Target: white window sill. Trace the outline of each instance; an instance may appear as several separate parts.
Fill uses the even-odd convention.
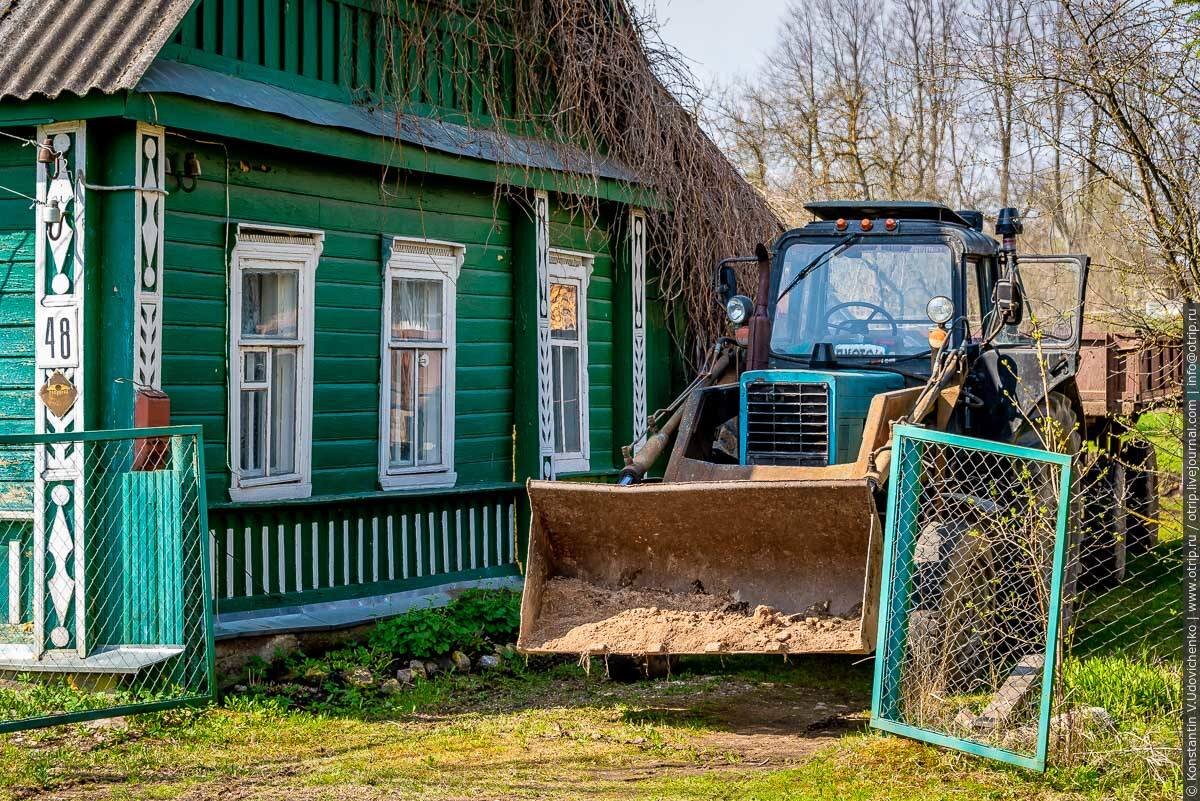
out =
[[[591,470],[589,457],[569,456],[561,456],[555,455],[553,459],[554,470],[556,474],[563,473],[589,472]]]
[[[379,486],[381,490],[400,490],[412,488],[446,488],[456,486],[457,473],[443,471],[432,473],[384,474],[379,476]]]
[[[235,502],[246,502],[301,499],[310,497],[312,493],[312,483],[293,482],[285,484],[269,484],[247,487],[231,486],[229,490],[230,499]]]

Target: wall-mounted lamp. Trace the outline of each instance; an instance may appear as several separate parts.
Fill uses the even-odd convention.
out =
[[[48,237],[53,240],[57,240],[61,234],[63,222],[63,213],[58,200],[52,200],[45,206],[44,219]]]

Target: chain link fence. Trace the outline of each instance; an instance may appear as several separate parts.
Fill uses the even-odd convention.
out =
[[[1070,457],[981,441],[900,425],[894,441],[887,544],[884,552],[883,604],[873,714],[879,727],[1016,764],[1040,769],[1046,762],[1054,652],[1060,620],[1056,613],[1068,578],[1064,566],[1069,535],[1066,502],[1072,488]]]
[[[1049,451],[1031,450],[906,427],[896,429],[874,713],[883,728],[1027,767],[1082,771],[1127,786],[1178,788],[1181,743],[1182,615],[1181,514],[1171,486],[1174,436],[1117,422],[1102,436],[1080,448],[1068,432],[1044,431]],[[1079,450],[1072,457],[1052,451]]]
[[[1178,417],[1164,411],[1143,416],[1140,425],[1116,423],[1106,437],[1112,437],[1104,453],[1090,446],[1077,457],[1080,477],[1073,496],[1077,543],[1071,551],[1066,573],[1077,577],[1064,598],[1064,608],[1072,613],[1061,638],[1051,731],[1051,765],[1097,773],[1124,784],[1157,788],[1177,797],[1172,788],[1181,788],[1183,619],[1182,507],[1178,492],[1181,439],[1170,430]]]
[[[207,587],[205,500],[200,434],[197,427],[71,434],[0,436],[0,657],[0,731],[148,711],[208,700],[213,696],[213,653]]]

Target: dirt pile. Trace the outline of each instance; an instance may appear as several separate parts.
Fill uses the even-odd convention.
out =
[[[832,616],[817,608],[790,614],[765,606],[756,606],[729,596],[704,593],[700,587],[695,593],[683,594],[648,589],[608,588],[571,578],[553,578],[545,584],[540,615],[522,645],[524,649],[574,653],[703,653],[756,652],[800,653],[845,651],[858,649],[860,618]]]

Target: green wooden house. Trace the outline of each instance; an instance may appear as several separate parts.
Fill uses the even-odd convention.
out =
[[[138,392],[160,390],[169,397],[171,423],[203,426],[211,565],[220,632],[231,633],[331,625],[393,612],[423,592],[517,577],[524,480],[530,477],[605,479],[622,466],[620,448],[646,431],[647,414],[669,400],[672,353],[652,264],[647,264],[645,196],[622,167],[593,156],[589,181],[570,180],[559,151],[530,134],[473,124],[480,102],[438,58],[459,58],[449,47],[423,56],[418,95],[398,109],[381,102],[385,16],[372,0],[0,0],[0,416],[4,432],[70,432],[133,427]],[[9,525],[0,548],[0,614],[8,624],[28,622],[34,586],[53,578],[32,562],[34,526]],[[53,412],[38,391],[58,373],[77,393],[69,410]],[[52,477],[34,470],[30,490],[35,500],[72,481],[69,463]],[[27,498],[0,511],[5,520],[33,519]],[[469,65],[502,85],[510,72],[502,65]],[[586,219],[573,212],[582,186],[597,213]],[[451,38],[457,22],[449,12],[433,17]],[[68,526],[88,527],[81,513]]]

